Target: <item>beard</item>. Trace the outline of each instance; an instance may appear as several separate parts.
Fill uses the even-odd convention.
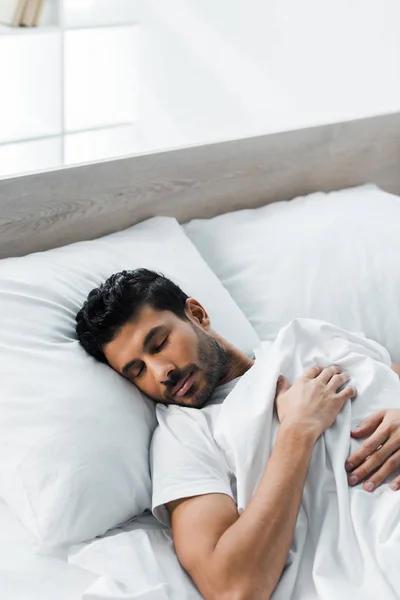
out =
[[[229,367],[229,358],[227,352],[217,340],[199,328],[193,325],[193,327],[198,339],[197,356],[198,354],[198,364],[193,363],[189,365],[184,369],[172,373],[164,395],[166,402],[186,407],[200,408],[209,400],[218,384],[227,372]],[[172,390],[177,383],[183,378],[187,377],[195,373],[196,381],[191,387],[185,395],[180,398],[173,397]]]

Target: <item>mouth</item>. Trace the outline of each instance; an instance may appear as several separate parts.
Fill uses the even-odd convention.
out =
[[[194,373],[191,371],[190,373],[179,381],[178,382],[171,391],[172,396],[182,397],[188,392],[192,385],[194,380]]]

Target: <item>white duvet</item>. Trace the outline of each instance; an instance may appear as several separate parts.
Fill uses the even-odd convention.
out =
[[[323,600],[392,600],[400,598],[400,492],[394,492],[385,484],[372,493],[365,492],[361,486],[349,488],[344,467],[345,460],[359,443],[350,438],[350,429],[365,417],[382,408],[400,407],[400,384],[398,376],[390,370],[390,357],[384,348],[358,334],[348,333],[325,322],[308,319],[296,319],[283,328],[272,345],[263,345],[256,354],[256,365],[242,378],[223,404],[215,436],[237,477],[238,507],[240,512],[247,507],[263,473],[278,430],[278,421],[273,409],[277,377],[281,373],[292,382],[309,366],[338,364],[350,373],[352,382],[358,390],[358,398],[347,403],[334,424],[319,440],[313,452],[293,541],[287,565],[274,596],[274,600],[310,600],[316,598]]]
[[[292,382],[310,365],[328,366],[334,363],[349,371],[358,392],[357,398],[347,403],[334,424],[319,440],[313,452],[293,541],[285,570],[273,596],[274,600],[392,600],[400,598],[400,492],[394,492],[385,484],[372,493],[365,492],[361,486],[349,488],[344,465],[346,458],[359,443],[350,438],[350,429],[363,418],[382,408],[400,407],[400,381],[390,368],[390,357],[385,349],[360,334],[349,333],[327,323],[309,319],[295,319],[282,329],[274,343],[262,345],[256,353],[256,364],[242,378],[222,405],[216,428],[216,439],[237,477],[237,499],[239,512],[245,510],[255,491],[266,466],[279,426],[274,410],[274,399],[278,375],[283,374]],[[199,599],[199,595],[175,558],[169,532],[142,529],[138,531],[126,530],[74,549],[70,561],[96,573],[102,578],[84,596],[85,600],[99,599],[184,600]]]

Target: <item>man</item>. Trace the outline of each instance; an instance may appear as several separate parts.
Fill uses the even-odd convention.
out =
[[[349,375],[334,365],[329,368],[311,367],[291,385],[281,376],[277,383],[276,410],[281,424],[274,448],[256,493],[246,510],[239,516],[235,502],[235,478],[213,440],[213,431],[221,403],[240,378],[254,364],[252,360],[213,330],[205,308],[163,275],[144,269],[115,274],[91,293],[77,316],[77,335],[84,348],[97,359],[108,364],[157,403],[159,424],[152,443],[153,511],[164,522],[171,520],[177,556],[206,599],[268,599],[279,581],[291,545],[312,450],[319,436],[332,425],[345,402],[357,394],[349,384]],[[366,490],[373,489],[398,468],[400,461],[400,411],[390,410],[374,415],[351,434],[356,437],[372,436],[347,462],[350,484],[356,484],[375,472],[364,485]],[[391,486],[400,485],[400,479],[395,479]]]

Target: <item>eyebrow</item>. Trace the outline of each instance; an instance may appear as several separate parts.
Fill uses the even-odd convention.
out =
[[[143,341],[143,351],[149,350],[148,349],[148,347],[153,338],[163,329],[163,325],[158,325],[160,326],[153,327],[146,335]],[[122,375],[126,375],[135,363],[138,362],[138,359],[134,359],[125,364],[125,365],[122,369]]]

